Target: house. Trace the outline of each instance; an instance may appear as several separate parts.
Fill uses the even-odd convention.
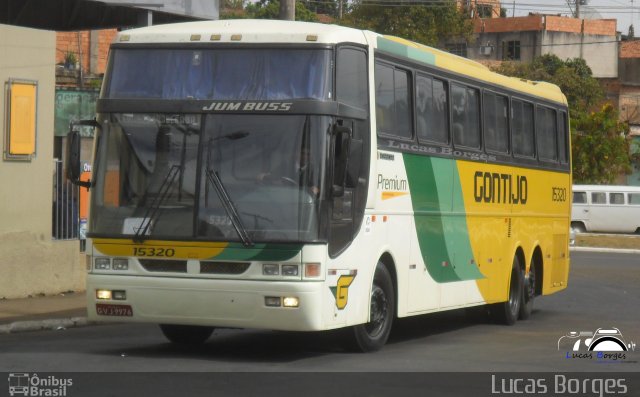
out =
[[[531,14],[523,17],[478,18],[474,19],[474,28],[477,40],[474,45],[467,48],[467,57],[486,62],[508,60],[530,62],[537,56],[548,54],[556,54],[560,59],[583,58],[592,70],[595,78],[616,78],[618,73],[618,38],[615,19],[605,19],[591,20],[551,15]]]

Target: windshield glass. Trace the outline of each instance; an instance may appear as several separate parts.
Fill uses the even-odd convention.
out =
[[[326,152],[326,138],[331,118],[322,116],[228,115],[113,114],[105,121],[98,138],[89,232],[95,235],[130,235],[142,238],[169,238],[241,241],[237,227],[239,223],[252,242],[293,241],[318,241],[318,215],[323,187],[324,169],[322,162]],[[238,214],[239,222],[232,221],[230,206]]]
[[[115,99],[192,99],[247,100],[312,99],[330,101],[332,84],[331,49],[183,49],[128,49],[118,48],[113,50],[106,94],[106,98]]]

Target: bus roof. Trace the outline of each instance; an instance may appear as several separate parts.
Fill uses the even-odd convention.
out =
[[[127,43],[201,43],[222,42],[245,43],[319,43],[334,44],[342,42],[356,43],[365,45],[369,44],[382,50],[414,61],[431,65],[465,76],[485,82],[566,105],[566,98],[557,86],[546,82],[537,82],[504,76],[491,71],[480,63],[420,44],[392,36],[384,36],[377,33],[335,25],[292,21],[239,19],[235,20],[201,21],[151,26],[123,31],[116,38],[116,42]]]

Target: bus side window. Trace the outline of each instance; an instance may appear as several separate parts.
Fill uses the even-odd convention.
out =
[[[586,192],[580,192],[574,191],[573,194],[573,203],[576,204],[586,204],[587,202],[587,196]]]
[[[479,93],[477,89],[472,88],[455,84],[451,84],[451,91],[452,133],[454,145],[458,145],[476,149],[480,149],[480,108]]]
[[[392,66],[376,62],[375,67],[376,111],[377,129],[379,133],[395,136],[406,139],[411,139],[413,136],[412,125],[413,125],[411,108],[412,106],[410,84],[411,78],[410,73],[406,70],[395,68]]]
[[[520,156],[533,157],[535,156],[534,136],[534,123],[533,104],[514,99],[512,102],[512,135],[513,153]]]
[[[449,143],[448,124],[447,87],[444,81],[421,75],[417,75],[416,80],[416,111],[417,133],[419,141],[427,141],[445,144]]]
[[[609,193],[609,203],[615,205],[621,205],[625,204],[624,199],[624,194],[622,193]]]
[[[606,204],[606,193],[602,192],[592,192],[591,195],[591,203],[594,204]]]

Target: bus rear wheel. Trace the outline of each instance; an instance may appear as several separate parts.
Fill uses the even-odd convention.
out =
[[[382,348],[388,340],[395,315],[395,299],[393,283],[389,272],[381,262],[377,263],[373,283],[371,290],[370,315],[370,321],[365,324],[361,324],[353,327],[349,345],[354,350],[362,352],[369,352],[376,351]]]
[[[513,325],[517,321],[522,303],[523,297],[524,280],[519,258],[516,255],[513,262],[509,286],[508,300],[505,302],[494,304],[491,308],[491,316],[498,322],[507,325]]]
[[[528,319],[531,315],[533,308],[534,300],[536,292],[536,285],[537,279],[536,266],[533,260],[531,261],[529,272],[527,275],[523,277],[523,296],[519,313],[519,319],[524,320]]]
[[[165,337],[171,342],[178,345],[189,345],[193,346],[202,344],[210,337],[214,330],[214,327],[200,326],[185,325],[163,324],[159,324],[160,328]]]

